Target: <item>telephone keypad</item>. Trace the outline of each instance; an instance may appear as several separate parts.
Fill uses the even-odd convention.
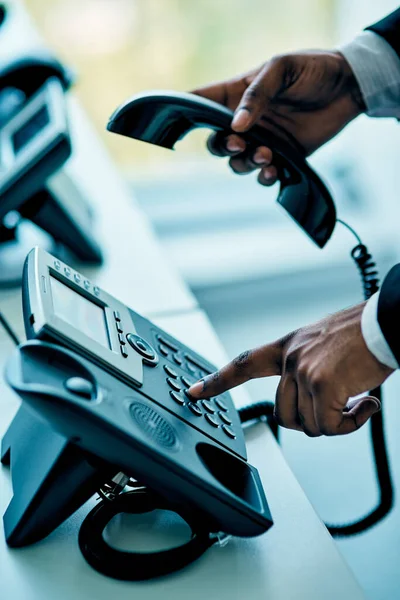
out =
[[[182,357],[178,354],[176,352],[173,356],[173,360],[176,361],[174,362],[180,366],[182,365],[183,361]]]
[[[168,365],[164,364],[166,365],[163,366],[164,370],[168,376],[174,378],[172,379],[177,379],[178,377],[178,373]]]
[[[217,420],[214,415],[207,413],[205,414],[205,418],[213,427],[218,428],[219,426],[219,424]]]
[[[218,414],[221,420],[227,425],[232,425],[232,422],[228,415],[224,412],[220,411]]]
[[[164,337],[160,335],[157,335],[157,338],[160,343],[161,344],[169,348],[174,352],[178,352],[178,347],[169,340],[168,340]]]
[[[194,365],[187,361],[186,363],[186,367],[191,374],[196,375],[198,374],[198,370],[196,369]]]
[[[172,399],[177,403],[182,406],[184,406],[185,402],[181,395],[178,393],[171,390],[170,392],[169,392]]]
[[[171,388],[177,392],[180,392],[182,389],[180,385],[176,380],[171,378],[167,378],[166,380],[168,384]]]
[[[227,412],[228,408],[225,402],[220,398],[215,398],[215,402],[218,407],[221,411]]]
[[[232,444],[238,437],[234,429],[237,425],[236,420],[230,409],[230,404],[224,395],[205,399],[196,399],[189,394],[188,389],[201,378],[209,375],[212,371],[195,356],[179,346],[174,340],[169,338],[167,334],[160,335],[157,330],[153,329],[153,338],[148,340],[161,355],[165,355],[161,372],[171,400],[170,409],[179,417],[207,435],[219,440],[222,444],[232,449]],[[147,336],[143,336],[145,342]]]
[[[194,403],[188,403],[188,407],[194,415],[199,416],[199,417],[203,415],[203,413],[201,409],[198,404]]]
[[[211,402],[207,400],[203,400],[201,403],[204,408],[205,408],[207,412],[212,414],[216,412],[215,408],[214,407],[211,403]]]
[[[222,425],[222,429],[226,435],[232,439],[236,439],[236,435],[233,429],[227,425],[223,424],[225,425]]]
[[[186,376],[182,376],[181,379],[182,383],[184,384],[187,389],[197,381]]]
[[[163,344],[159,344],[159,350],[162,355],[166,357],[168,357],[169,353],[169,349],[165,346]]]

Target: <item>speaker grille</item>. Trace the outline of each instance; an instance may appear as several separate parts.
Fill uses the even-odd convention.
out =
[[[135,402],[130,405],[129,409],[132,418],[140,428],[142,432],[150,438],[156,443],[166,448],[173,449],[177,444],[177,437],[175,431],[172,427],[157,411],[150,407],[139,402]]]

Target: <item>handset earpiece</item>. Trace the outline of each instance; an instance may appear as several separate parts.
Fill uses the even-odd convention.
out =
[[[165,91],[151,91],[134,96],[121,105],[113,114],[108,122],[107,129],[112,132],[167,148],[173,149],[176,143],[192,130],[203,127],[218,131],[226,131],[227,135],[231,132],[232,111],[217,103],[194,94]],[[308,235],[319,247],[323,248],[331,236],[336,222],[336,210],[331,196],[327,188],[299,151],[272,132],[256,124],[247,132],[241,134],[250,147],[267,146],[272,150],[280,182],[280,188],[277,200]]]

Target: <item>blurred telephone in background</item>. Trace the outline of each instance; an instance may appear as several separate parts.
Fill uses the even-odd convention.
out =
[[[102,253],[93,233],[93,214],[83,188],[63,168],[73,151],[73,142],[69,126],[66,94],[71,82],[71,75],[61,64],[45,51],[41,50],[0,64],[0,274],[0,286],[19,284],[22,274],[22,264],[15,256],[25,255],[32,245],[31,238],[24,240],[20,233],[23,220],[28,220],[48,234],[50,247],[58,255],[64,256],[66,251],[80,262],[98,264],[102,263]]]

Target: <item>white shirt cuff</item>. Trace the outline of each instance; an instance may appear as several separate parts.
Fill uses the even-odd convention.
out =
[[[385,339],[378,323],[377,312],[379,293],[378,291],[369,299],[364,308],[362,315],[361,324],[362,334],[369,350],[377,359],[381,363],[393,369],[400,368],[388,344]]]
[[[389,43],[381,36],[371,31],[363,31],[353,41],[338,48],[337,49],[345,58],[350,65],[358,83],[367,108],[366,113],[372,117],[394,117],[400,120],[400,58]]]

